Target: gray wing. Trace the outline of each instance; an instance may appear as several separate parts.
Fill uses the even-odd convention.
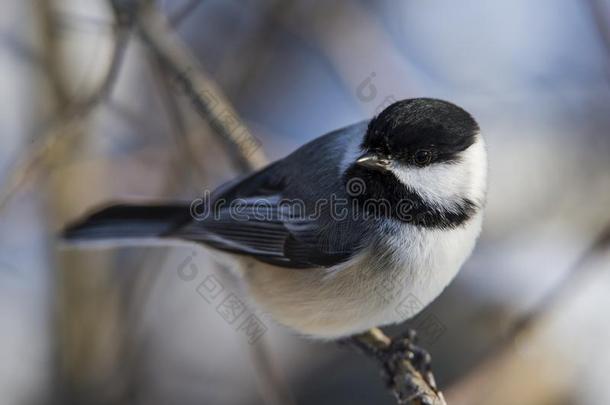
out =
[[[302,147],[287,157],[241,180],[223,187],[220,192],[215,192],[210,203],[209,215],[202,220],[191,222],[177,231],[177,236],[201,242],[221,250],[250,256],[267,263],[292,268],[331,267],[344,262],[355,255],[367,242],[366,237],[370,224],[352,212],[341,174],[340,163],[350,144],[359,141],[365,128],[364,124],[356,124],[321,137]],[[338,217],[330,202],[334,199],[346,201],[342,215]]]

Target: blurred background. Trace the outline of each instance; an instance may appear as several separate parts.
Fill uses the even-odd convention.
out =
[[[398,99],[423,96],[448,99],[474,114],[488,143],[490,166],[488,203],[483,233],[475,252],[451,286],[410,325],[419,330],[421,345],[432,353],[434,373],[450,404],[610,404],[610,233],[610,2],[606,0],[419,1],[191,0],[147,0],[156,35],[188,62],[182,71],[205,77],[205,86],[214,86],[235,109],[234,121],[250,130],[259,142],[250,152],[258,159],[276,159],[325,132],[371,117]],[[256,313],[233,280],[217,269],[205,252],[186,247],[146,247],[81,251],[62,249],[55,236],[64,224],[98,205],[113,200],[192,199],[243,171],[173,71],[161,62],[139,22],[128,11],[131,0],[4,0],[0,20],[0,387],[1,404],[216,404],[223,405],[394,404],[372,361],[342,346],[306,340],[262,317],[255,338],[238,320],[228,319],[205,291],[211,284],[222,289],[221,297],[236,296],[247,308],[243,316]],[[388,331],[396,334],[408,326],[402,325]]]

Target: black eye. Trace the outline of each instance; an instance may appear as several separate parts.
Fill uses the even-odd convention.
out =
[[[415,153],[414,158],[414,162],[418,165],[422,166],[426,165],[430,163],[432,159],[432,154],[430,151],[426,150],[420,150]]]

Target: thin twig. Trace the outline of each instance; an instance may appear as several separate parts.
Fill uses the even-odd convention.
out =
[[[564,299],[566,293],[572,291],[578,279],[582,277],[584,270],[591,269],[587,265],[591,259],[608,247],[610,243],[610,224],[607,224],[593,241],[570,268],[566,276],[560,281],[558,285],[541,298],[536,305],[514,323],[509,330],[504,336],[499,346],[506,347],[508,343],[513,342],[553,308]]]
[[[66,133],[71,133],[68,129],[73,127],[95,109],[97,105],[109,96],[120,70],[129,34],[129,25],[124,23],[116,25],[114,47],[108,69],[98,88],[82,101],[75,102],[68,106],[59,118],[50,123],[46,131],[35,139],[17,159],[8,173],[8,177],[0,190],[0,212],[12,196],[34,172],[39,165],[54,148],[60,138]]]
[[[172,75],[188,97],[198,114],[211,125],[229,155],[230,160],[239,172],[249,172],[266,164],[267,160],[260,146],[260,142],[254,137],[243,123],[234,109],[215,83],[208,76],[203,70],[197,60],[190,51],[174,34],[171,28],[157,10],[152,7],[141,7],[136,23],[139,35],[143,42],[166,70]],[[126,1],[112,0],[113,7],[134,7],[133,1]]]
[[[148,47],[163,72],[171,75],[179,83],[200,116],[209,123],[228,152],[230,160],[239,172],[248,172],[267,163],[267,159],[260,148],[260,143],[250,133],[214,82],[208,78],[188,49],[175,38],[171,28],[154,8],[141,6],[137,14],[136,24],[141,41]],[[260,341],[256,344],[249,347],[253,362],[257,368],[258,385],[264,400],[271,405],[288,405],[293,403],[290,392],[280,378],[266,349],[264,342]],[[177,130],[181,132],[180,142],[184,143],[186,134],[175,100],[166,100],[169,112],[172,117]],[[110,0],[115,12],[120,13],[123,6],[129,11],[140,6],[137,2]]]
[[[355,342],[362,351],[367,355],[381,360],[384,373],[388,383],[400,405],[412,404],[417,405],[447,405],[443,395],[436,386],[435,380],[431,371],[422,372],[419,367],[414,366],[413,357],[408,356],[414,353],[408,350],[415,347],[412,342],[413,338],[403,337],[394,341],[377,328],[373,328],[363,334],[354,337]]]
[[[608,20],[606,17],[610,11],[605,2],[601,0],[589,0],[584,2],[585,7],[589,9],[593,22],[593,24],[598,34],[601,44],[605,50],[604,55],[606,62],[605,70],[606,70],[607,79],[610,80],[610,29]]]
[[[177,163],[181,168],[182,174],[186,175],[193,184],[200,186],[204,180],[204,169],[201,161],[197,157],[189,140],[189,130],[185,121],[181,107],[175,93],[171,92],[171,84],[167,74],[156,58],[151,58],[153,71],[157,80],[155,81],[160,93],[160,98],[165,107],[169,122],[172,129],[172,134],[176,140],[178,156]]]
[[[549,313],[552,308],[562,301],[567,293],[573,290],[574,286],[577,285],[577,280],[583,276],[584,271],[591,268],[587,266],[590,260],[606,249],[610,244],[610,224],[607,224],[593,240],[591,244],[580,256],[570,268],[567,274],[559,283],[556,287],[551,290],[531,309],[517,320],[505,335],[500,344],[500,349],[505,348],[507,344],[514,341],[522,334],[531,328],[540,318]]]
[[[187,17],[191,15],[196,8],[204,2],[204,0],[191,0],[177,11],[169,17],[169,23],[172,28],[178,27]]]
[[[606,51],[606,53],[610,55],[610,28],[606,17],[610,11],[610,8],[606,7],[605,2],[600,0],[588,0],[585,5],[589,7],[594,24],[599,34],[600,39]]]
[[[64,79],[61,74],[62,64],[60,61],[61,57],[60,46],[58,39],[58,19],[54,11],[54,4],[50,1],[39,1],[38,4],[41,18],[40,21],[40,29],[45,42],[42,51],[42,56],[44,68],[49,80],[50,89],[56,102],[54,104],[57,113],[60,111],[68,104],[69,98],[67,87]]]
[[[578,284],[577,280],[596,268],[589,266],[591,260],[610,246],[610,223],[604,226],[598,235],[570,268],[567,274],[558,284],[539,300],[537,304],[516,320],[509,329],[486,353],[483,360],[473,369],[461,376],[450,388],[451,392],[449,396],[468,391],[466,387],[477,384],[481,377],[496,367],[497,359],[504,359],[512,348],[512,343],[518,341],[529,332],[559,303],[564,301],[566,295]]]

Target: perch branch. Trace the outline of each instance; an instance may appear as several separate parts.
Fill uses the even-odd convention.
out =
[[[400,405],[412,404],[419,405],[446,405],[443,395],[438,389],[433,374],[429,369],[424,370],[416,365],[415,353],[428,357],[423,362],[429,361],[429,355],[414,345],[414,334],[410,332],[408,336],[398,338],[393,340],[387,336],[379,328],[373,328],[363,334],[355,336],[354,344],[368,356],[376,358],[381,361],[383,370],[388,384]]]

